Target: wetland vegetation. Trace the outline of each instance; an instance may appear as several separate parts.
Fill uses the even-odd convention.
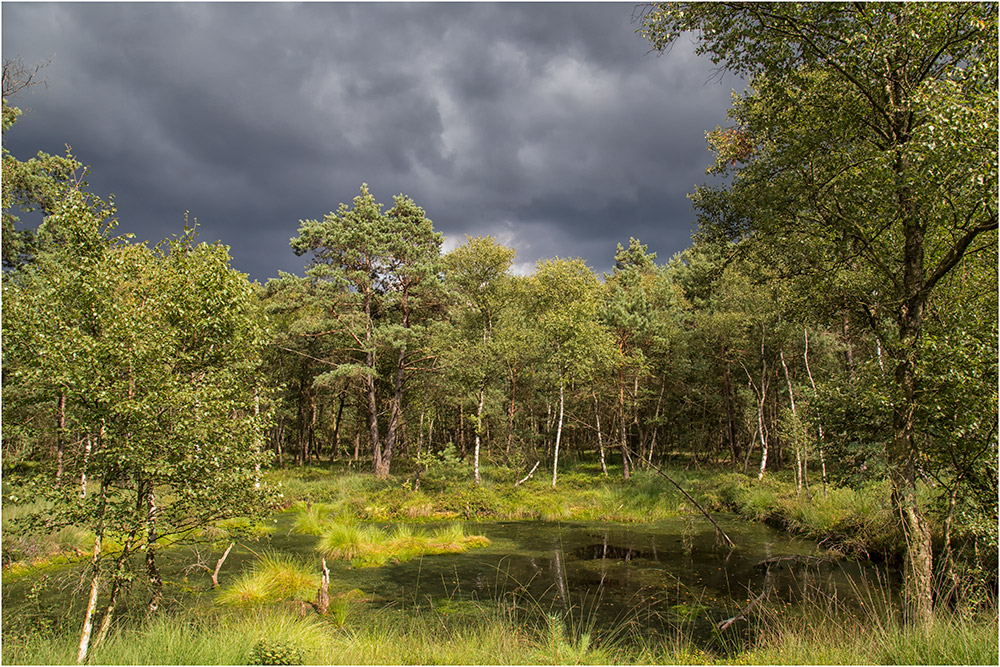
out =
[[[638,471],[627,485],[616,477],[594,486],[594,464],[570,464],[557,491],[545,480],[532,480],[516,488],[487,474],[477,489],[430,480],[416,493],[401,480],[385,480],[325,464],[272,470],[265,477],[285,493],[275,513],[244,533],[230,550],[230,534],[211,530],[193,544],[164,549],[159,558],[166,588],[158,617],[147,619],[145,587],[137,583],[119,605],[119,620],[90,657],[97,664],[257,664],[265,653],[277,664],[405,664],[410,663],[587,664],[808,664],[812,663],[991,664],[998,654],[994,605],[940,611],[932,631],[908,627],[901,616],[900,535],[895,535],[884,486],[846,494],[832,488],[826,501],[796,497],[793,480],[780,473],[762,483],[749,476],[680,468],[670,471],[715,518],[737,545],[730,548],[688,499],[651,471]],[[75,661],[82,601],[77,591],[86,580],[88,558],[66,553],[4,572],[4,661],[10,664],[55,664]],[[327,611],[317,610],[325,565],[329,571]],[[480,514],[464,514],[474,499]],[[214,587],[211,574],[224,553]],[[617,507],[613,520],[600,514]]]
[[[13,664],[787,663],[997,664],[997,11],[992,4],[678,4],[649,6],[638,18],[641,35],[662,51],[683,33],[696,35],[698,49],[749,81],[730,113],[731,126],[708,133],[723,187],[695,190],[700,230],[692,247],[663,263],[636,238],[616,247],[613,271],[599,276],[580,259],[540,260],[531,276],[512,273],[514,251],[490,236],[473,237],[448,252],[422,207],[400,194],[386,211],[366,187],[321,220],[301,220],[290,249],[305,258],[305,276],[283,274],[261,286],[232,268],[226,246],[197,242],[194,228],[154,246],[115,234],[115,205],[87,189],[78,160],[42,154],[24,163],[3,152],[3,662]],[[3,129],[16,132],[11,96],[32,83],[31,69],[4,62]],[[15,226],[17,210],[43,212],[37,229]]]

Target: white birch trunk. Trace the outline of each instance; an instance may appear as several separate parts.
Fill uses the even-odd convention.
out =
[[[88,433],[86,437],[82,466],[81,465],[80,497],[85,499],[87,491],[87,467],[90,455],[92,451],[92,436]]]
[[[478,399],[477,418],[475,429],[474,452],[474,479],[477,486],[480,484],[480,473],[479,469],[482,423],[482,416],[484,404],[484,397],[485,391],[481,388]]]
[[[825,462],[825,456],[823,446],[823,442],[824,438],[823,433],[822,424],[818,422],[817,425],[819,441],[819,454],[820,456],[824,498],[827,496],[827,472]],[[808,376],[813,390],[814,398],[818,399],[818,394],[809,365],[808,358],[808,330],[804,327],[804,337],[805,341],[804,350],[804,361]]]
[[[564,386],[561,367],[559,370],[559,408],[558,423],[555,443],[553,467],[552,487],[555,488],[557,479],[557,472],[559,452],[564,414]]]
[[[88,656],[89,646],[100,583],[100,567],[99,563],[101,554],[101,538],[99,534],[95,539],[92,563],[93,570],[90,593],[80,640],[77,660],[79,664],[83,664]]]
[[[797,495],[801,494],[805,472],[804,470],[802,452],[801,450],[802,444],[797,437],[794,443],[796,464],[795,475],[796,491]],[[789,372],[783,353],[783,349],[779,347],[779,355],[783,368],[790,400],[790,407],[792,412],[793,418],[797,418],[797,413],[795,403],[793,390]]]

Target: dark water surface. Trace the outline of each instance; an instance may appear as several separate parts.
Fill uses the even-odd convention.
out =
[[[690,636],[708,639],[717,623],[733,616],[764,591],[768,605],[835,605],[840,609],[884,598],[888,578],[884,568],[848,561],[833,562],[813,558],[817,546],[812,541],[796,539],[765,526],[724,519],[719,522],[736,544],[735,550],[718,539],[712,525],[700,516],[643,524],[508,522],[464,524],[468,534],[487,535],[492,544],[465,553],[431,556],[376,568],[338,569],[337,580],[351,588],[360,588],[378,605],[448,609],[463,601],[502,602],[520,609],[526,616],[558,615],[585,630],[617,632],[630,629],[648,633],[672,633],[680,626]]]
[[[723,517],[718,521],[737,546],[731,549],[716,537],[714,526],[698,515],[644,524],[527,521],[465,524],[466,533],[488,536],[491,545],[460,554],[435,555],[379,567],[352,568],[347,562],[331,563],[331,595],[359,588],[372,606],[476,614],[470,602],[499,605],[526,622],[544,622],[546,615],[563,619],[570,628],[600,636],[636,633],[651,637],[681,632],[703,644],[718,639],[717,623],[736,615],[764,591],[764,604],[792,609],[815,604],[847,614],[854,607],[889,598],[888,588],[898,589],[898,575],[880,566],[844,560],[833,562],[815,559],[817,544],[766,527]],[[78,622],[86,587],[87,563],[76,563],[3,583],[4,631],[12,620],[55,626]],[[199,560],[212,567],[222,550],[182,548],[162,550],[159,560],[166,584],[164,608],[213,603],[208,569],[191,566]],[[227,587],[266,550],[293,552],[319,568],[320,558],[315,549],[318,538],[292,532],[293,512],[278,514],[271,536],[237,545],[221,570],[220,586]],[[142,615],[146,599],[136,590],[119,607],[122,615]],[[433,529],[432,524],[416,527],[416,531]]]

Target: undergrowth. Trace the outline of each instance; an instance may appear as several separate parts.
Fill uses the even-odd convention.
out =
[[[355,614],[346,625],[313,613],[304,616],[279,605],[269,605],[252,610],[203,612],[188,610],[122,625],[92,652],[91,661],[96,664],[660,664],[997,664],[996,616],[963,617],[940,614],[929,631],[908,627],[889,618],[826,616],[816,609],[798,616],[764,616],[756,620],[754,632],[737,641],[731,652],[696,646],[682,634],[662,639],[635,634],[624,638],[601,638],[588,627],[575,627],[557,614],[546,614],[540,624],[526,624],[507,607],[471,601],[463,603],[466,614],[424,609],[421,613],[390,607],[368,608]],[[74,664],[77,628],[64,628],[60,633],[31,635],[3,643],[4,664]]]

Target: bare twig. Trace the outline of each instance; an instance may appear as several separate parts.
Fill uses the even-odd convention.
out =
[[[528,474],[528,475],[514,484],[515,488],[526,481],[533,476],[534,473],[540,464],[540,460],[535,462],[536,463]]]

